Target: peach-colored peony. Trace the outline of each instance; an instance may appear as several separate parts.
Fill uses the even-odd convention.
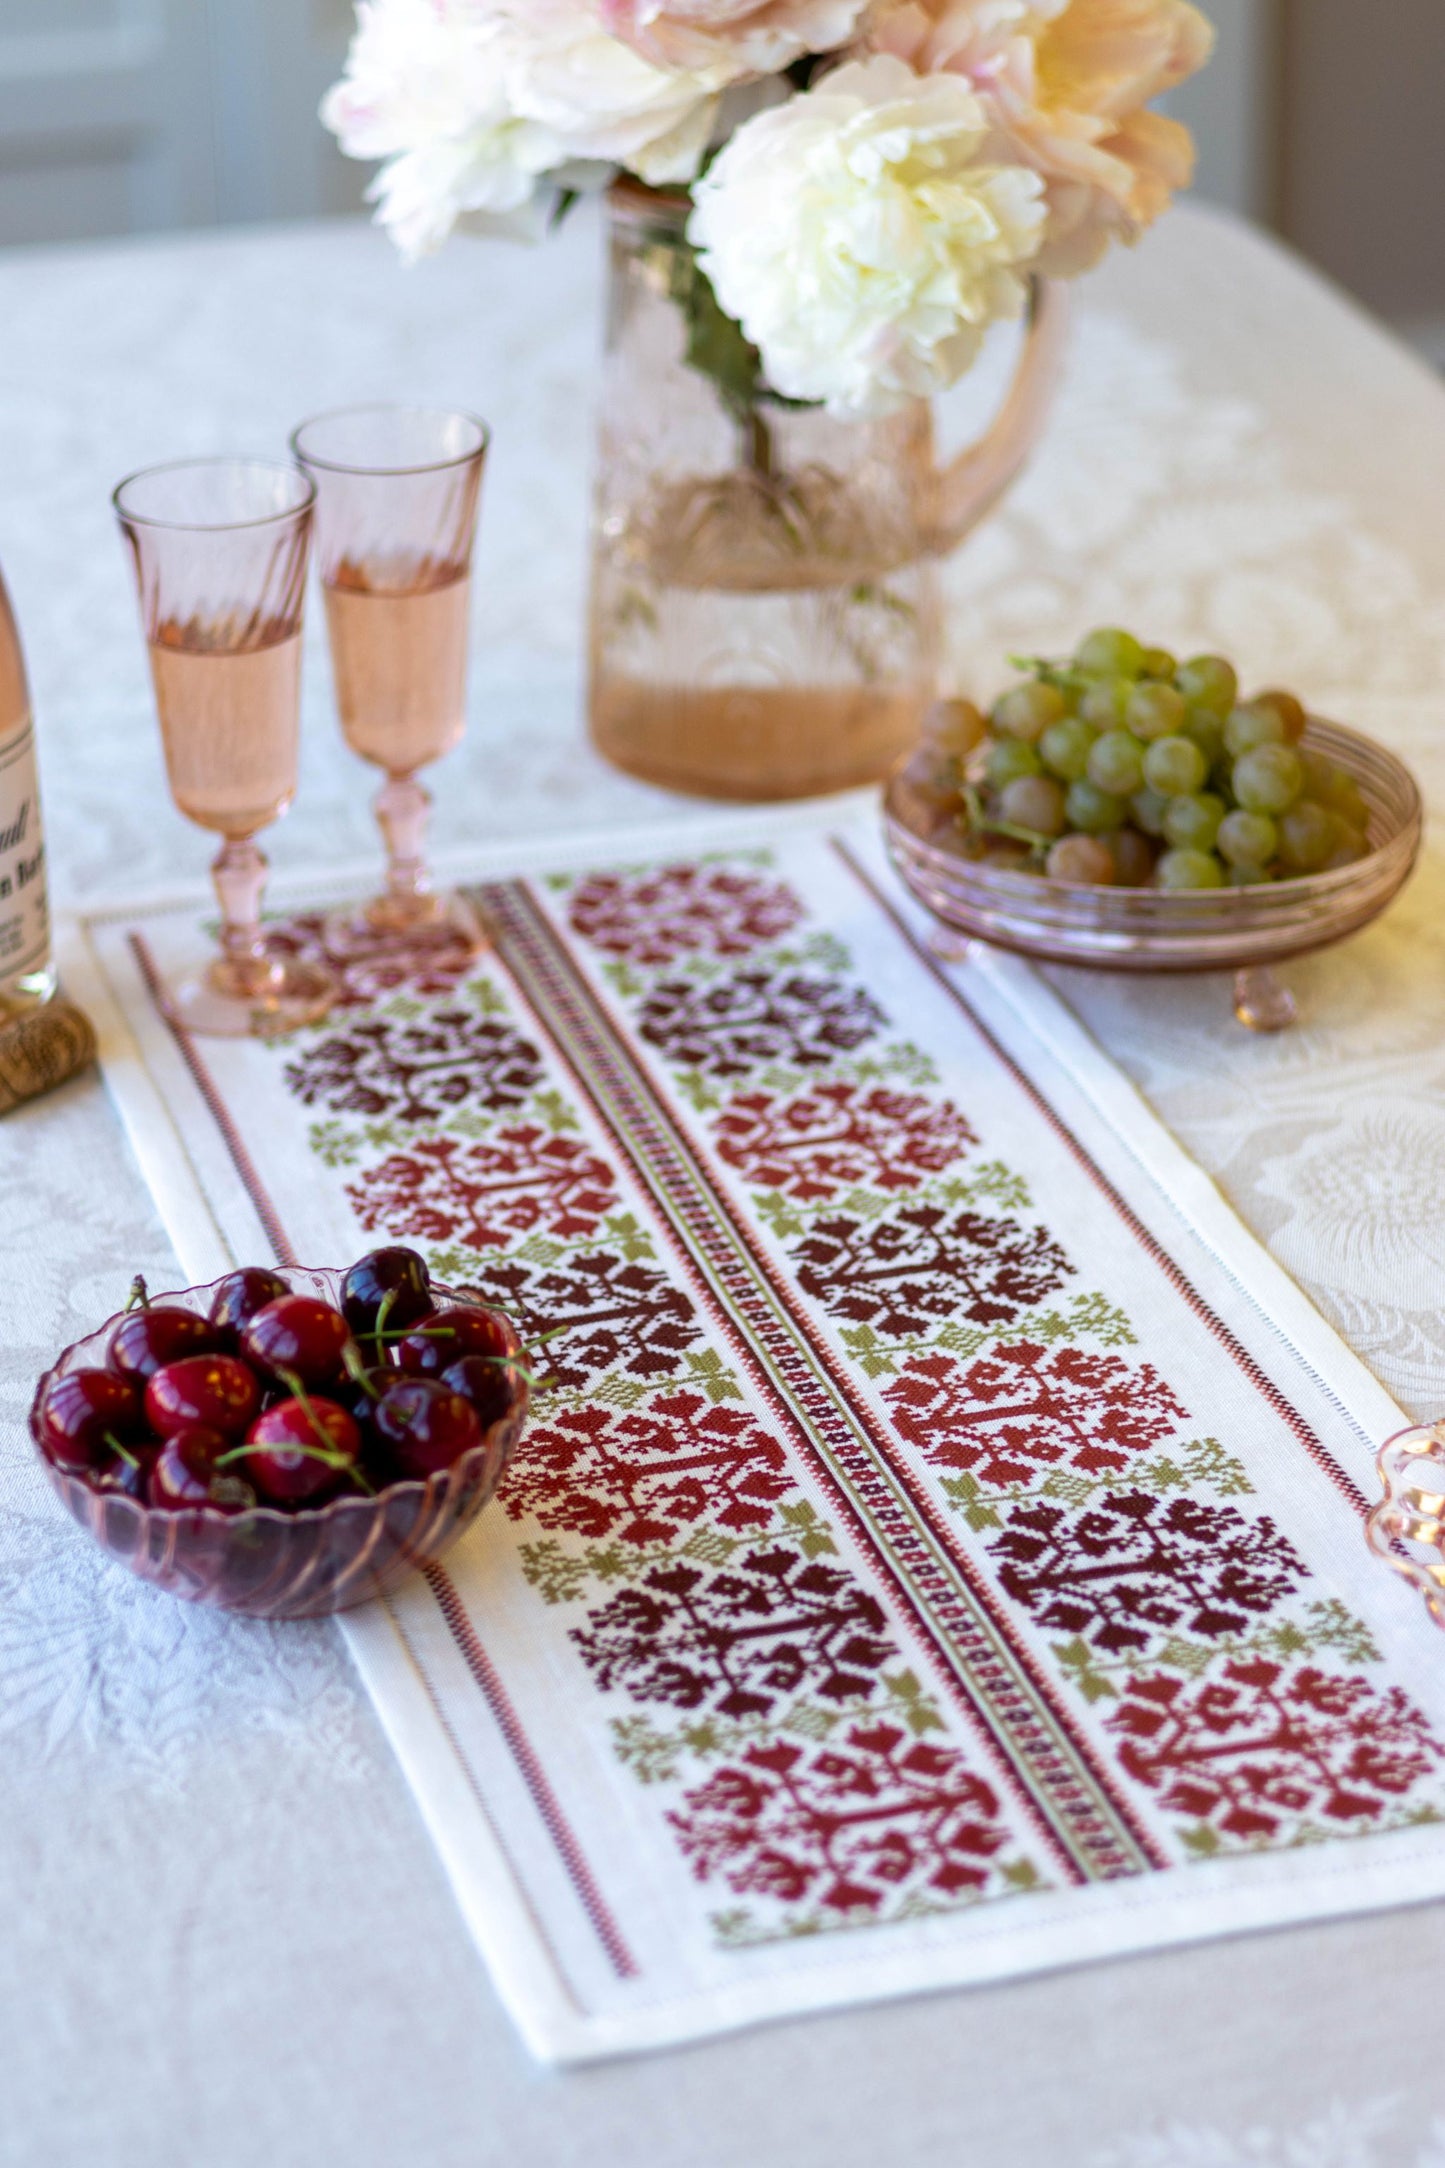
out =
[[[856,34],[874,0],[602,0],[602,16],[607,28],[658,65],[701,69],[721,63],[731,68],[738,78],[777,72],[804,55],[826,53],[842,46]]]
[[[1215,39],[1212,27],[1188,0],[895,0],[874,23],[867,42],[925,72],[962,74],[983,99],[996,131],[995,156],[1022,158],[1046,180],[1051,224],[1039,267],[1058,275],[1071,275],[1096,263],[1113,237],[1132,241],[1166,209],[1176,189],[1189,185],[1194,159],[1192,139],[1181,123],[1145,110],[1151,100],[1188,78],[1207,62]]]

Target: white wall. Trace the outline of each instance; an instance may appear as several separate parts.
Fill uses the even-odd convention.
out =
[[[1218,30],[1218,46],[1210,66],[1166,102],[1167,109],[1191,125],[1200,151],[1196,188],[1200,195],[1267,222],[1275,211],[1278,182],[1278,132],[1275,124],[1280,96],[1281,17],[1278,0],[1199,0]]]
[[[352,18],[349,0],[0,0],[0,241],[53,240],[230,220],[303,215],[354,206],[365,176],[342,159],[315,119],[318,99],[339,68]]]

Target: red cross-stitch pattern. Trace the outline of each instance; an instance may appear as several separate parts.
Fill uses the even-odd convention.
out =
[[[449,995],[478,966],[475,950],[445,921],[433,928],[414,929],[401,933],[348,927],[343,935],[325,913],[302,913],[284,921],[266,922],[267,947],[277,954],[322,964],[331,971],[339,989],[332,1013],[372,1005],[399,991],[421,998]]]
[[[1398,1805],[1439,1762],[1442,1752],[1422,1716],[1397,1686],[1380,1692],[1363,1677],[1341,1677],[1307,1666],[1292,1672],[1281,1662],[1254,1657],[1228,1661],[1220,1676],[1191,1684],[1173,1673],[1134,1678],[1109,1724],[1122,1737],[1121,1764],[1136,1780],[1158,1794],[1163,1807],[1239,1839],[1271,1840],[1301,1821],[1344,1824],[1377,1822],[1391,1804]]]
[[[1102,1653],[1142,1652],[1164,1630],[1210,1637],[1240,1633],[1304,1581],[1306,1568],[1269,1519],[1249,1520],[1230,1507],[1134,1492],[1106,1493],[1077,1515],[1040,1499],[1015,1507],[989,1546],[1004,1590],[1041,1626],[1081,1636]]]
[[[601,875],[581,882],[572,899],[568,917],[573,930],[605,954],[645,967],[665,966],[682,956],[699,953],[722,958],[741,957],[788,934],[804,915],[801,901],[785,884],[742,869],[719,866],[678,865],[635,875]]]
[[[1175,1433],[1188,1419],[1185,1409],[1150,1365],[1132,1366],[1120,1358],[1073,1348],[1055,1349],[1022,1343],[1000,1348],[966,1366],[939,1352],[912,1357],[886,1391],[895,1430],[936,1465],[971,1473],[985,1485],[1001,1487],[1026,1481],[1048,1467],[1065,1466],[1087,1476],[1111,1476],[1125,1470],[1134,1456]]]
[[[544,1066],[538,1049],[512,1026],[455,1005],[405,1024],[378,1017],[362,1019],[311,1047],[285,1069],[287,1084],[304,1105],[374,1118],[389,1117],[411,1123],[435,1122],[467,1103],[490,1111],[520,1107],[540,1083]]]
[[[348,1186],[347,1193],[364,1228],[400,1238],[486,1250],[504,1246],[510,1239],[539,1232],[562,1242],[591,1238],[618,1201],[612,1170],[583,1143],[525,1124],[503,1129],[484,1142],[469,1143],[447,1136],[422,1138]]]
[[[775,1505],[794,1488],[783,1447],[748,1413],[730,1406],[713,1406],[699,1393],[684,1391],[657,1396],[642,1410],[623,1415],[593,1403],[532,1427],[525,1435],[502,1496],[513,1518],[533,1517],[544,1527],[598,1540],[611,1537],[639,1546],[671,1542],[686,1528],[706,1522],[738,1535],[756,1535],[770,1526]]]
[[[823,1084],[787,1099],[761,1091],[732,1099],[713,1127],[719,1156],[754,1186],[776,1191],[801,1204],[826,1200],[847,1187],[866,1186],[888,1193],[910,1191],[960,1160],[977,1140],[963,1114],[950,1103],[883,1088],[842,1082]]]
[[[891,1336],[918,1334],[956,1319],[989,1326],[1010,1323],[1053,1293],[1074,1270],[1060,1246],[1041,1228],[1023,1226],[1015,1219],[919,1202],[875,1221],[841,1215],[817,1221],[792,1251],[800,1287],[836,1317]]]
[[[680,1068],[718,1079],[740,1076],[761,1065],[779,1063],[805,1069],[824,1067],[871,1041],[887,1022],[881,1009],[862,988],[798,973],[770,973],[762,969],[740,973],[706,986],[680,979],[656,984],[643,1003],[639,1018],[640,1036]]]
[[[503,1310],[516,1323],[525,1345],[549,1336],[537,1358],[549,1378],[562,1388],[596,1387],[610,1370],[641,1380],[668,1380],[682,1368],[685,1351],[702,1337],[702,1330],[689,1297],[657,1269],[602,1249],[547,1267],[513,1255],[477,1258],[465,1292],[476,1300]]]
[[[699,1880],[721,1878],[737,1893],[815,1908],[824,1915],[869,1917],[907,1897],[952,1902],[988,1886],[991,1863],[1005,1844],[997,1797],[954,1750],[915,1739],[901,1725],[881,1721],[854,1723],[837,1744],[820,1748],[785,1739],[758,1745],[691,1792],[671,1818]]]
[[[868,1696],[882,1665],[898,1655],[880,1605],[849,1573],[775,1542],[720,1570],[709,1570],[683,1557],[658,1563],[600,1608],[572,1635],[601,1687],[624,1687],[638,1702],[657,1702],[738,1720],[768,1716],[783,1698],[804,1695],[839,1704]]]

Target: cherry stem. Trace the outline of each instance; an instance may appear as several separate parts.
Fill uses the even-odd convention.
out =
[[[288,1440],[281,1444],[271,1444],[261,1441],[243,1443],[216,1459],[214,1466],[220,1469],[240,1459],[270,1452],[292,1453],[321,1462],[334,1469],[352,1469],[354,1464],[348,1456],[335,1450]]]
[[[372,1335],[379,1342],[385,1335],[386,1323],[399,1298],[401,1290],[395,1286],[385,1291],[378,1308]]]
[[[129,1314],[136,1308],[146,1309],[151,1305],[146,1280],[142,1275],[136,1275],[133,1280],[124,1308],[123,1314]]]
[[[133,1469],[140,1467],[139,1459],[112,1433],[108,1431],[104,1433],[104,1441],[119,1458],[129,1467]]]
[[[355,1342],[349,1342],[343,1352],[343,1363],[351,1380],[374,1401],[379,1400],[382,1395],[372,1383],[364,1358]]]
[[[331,1442],[325,1427],[316,1415],[305,1386],[298,1373],[291,1370],[278,1369],[277,1374],[301,1407],[304,1415],[313,1432],[323,1446],[330,1448]]]
[[[374,1497],[377,1493],[351,1456],[339,1451],[331,1445],[327,1431],[315,1411],[300,1375],[292,1370],[278,1368],[276,1374],[292,1393],[320,1444],[314,1448],[290,1440],[279,1449],[315,1459],[333,1469],[346,1472],[366,1495]],[[220,1468],[238,1457],[260,1451],[279,1450],[259,1442],[246,1445],[218,1458],[215,1465]]]

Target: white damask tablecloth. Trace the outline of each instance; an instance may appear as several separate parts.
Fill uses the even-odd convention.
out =
[[[227,1623],[154,1598],[102,1563],[59,1517],[21,1432],[33,1378],[53,1350],[104,1314],[136,1269],[173,1285],[175,1264],[100,1086],[85,1079],[0,1129],[0,2021],[0,2161],[117,2165],[594,2163],[1011,2166],[1044,2163],[1131,2168],[1445,2168],[1445,2085],[1425,2044],[1445,1945],[1445,1907],[1260,1938],[755,2033],[718,2046],[561,2077],[533,2069],[494,2000],[386,1746],[330,1628]],[[105,500],[120,473],[156,458],[229,446],[275,450],[301,413],[358,396],[441,397],[485,410],[497,428],[480,566],[473,732],[441,791],[440,841],[710,818],[609,772],[579,746],[579,646],[599,267],[595,229],[582,218],[544,255],[466,243],[407,276],[375,234],[349,225],[0,258],[0,549],[32,655],[56,887],[63,902],[202,873],[207,847],[168,810],[131,597]],[[1091,621],[1123,618],[1179,645],[1216,645],[1398,746],[1439,802],[1445,776],[1445,391],[1335,294],[1245,230],[1189,210],[1085,287],[1070,385],[1043,456],[953,570],[955,669],[986,688],[1007,648],[1066,643]],[[1293,971],[1304,1025],[1278,1041],[1239,1034],[1219,982],[1126,984],[1060,974],[1060,987],[1281,1260],[1407,1407],[1436,1413],[1445,1397],[1445,1328],[1437,1288],[1445,1252],[1445,875],[1433,851],[1409,896],[1372,935]],[[302,797],[272,852],[280,868],[371,849],[366,782],[329,723],[322,644],[312,643]]]

